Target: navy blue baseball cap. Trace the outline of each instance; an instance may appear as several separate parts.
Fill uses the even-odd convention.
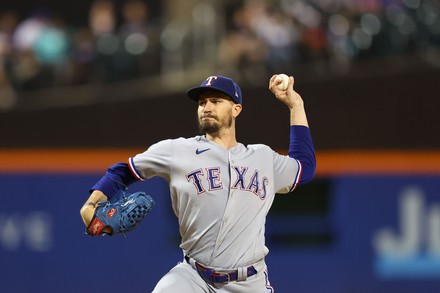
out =
[[[193,100],[198,101],[199,97],[201,93],[208,90],[212,90],[220,92],[225,94],[231,98],[234,102],[238,104],[242,104],[242,95],[240,87],[230,78],[222,76],[209,76],[200,86],[192,88],[187,91],[187,96]]]

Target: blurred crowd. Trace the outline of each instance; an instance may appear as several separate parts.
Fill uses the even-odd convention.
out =
[[[89,13],[88,26],[75,27],[65,21],[58,15],[53,14],[48,8],[38,8],[27,17],[19,20],[17,12],[11,11],[2,12],[0,16],[0,62],[2,66],[2,79],[8,79],[14,89],[19,90],[30,90],[50,86],[78,84],[99,81],[111,81],[135,78],[143,74],[150,74],[157,73],[158,68],[159,52],[157,38],[157,31],[149,21],[149,12],[147,4],[141,0],[131,0],[124,2],[122,10],[122,21],[118,23],[117,18],[118,14],[115,4],[110,0],[97,0],[92,2]]]
[[[353,61],[374,57],[384,57],[396,54],[437,51],[440,46],[440,2],[436,0],[244,0],[240,1],[222,1],[211,4],[217,17],[223,19],[223,28],[217,28],[215,50],[216,62],[214,70],[229,75],[253,76],[267,72],[289,72],[299,64],[313,64],[318,70],[328,70],[337,74],[345,74]],[[38,8],[22,19],[16,11],[0,11],[0,107],[6,107],[12,99],[15,92],[65,85],[74,85],[97,82],[111,82],[161,74],[163,70],[161,64],[168,56],[164,54],[166,38],[177,38],[164,33],[163,17],[151,15],[148,0],[131,0],[123,1],[122,9],[117,9],[113,0],[93,0],[90,5],[87,24],[83,26],[75,26],[66,22],[60,15],[55,15],[47,8]],[[197,42],[181,42],[181,46],[197,47]],[[198,52],[187,48],[180,48],[186,52]],[[194,55],[186,60],[195,60]],[[191,67],[190,63],[186,62],[184,66]],[[184,37],[191,38],[191,32]],[[193,18],[201,17],[194,13]],[[223,9],[214,6],[221,5]]]
[[[371,57],[385,57],[398,54],[423,53],[428,55],[428,61],[440,66],[438,50],[440,46],[440,1],[435,0],[280,0],[278,1],[247,1],[240,7],[231,6],[227,14],[229,18],[226,36],[220,41],[219,63],[229,71],[240,69],[242,74],[252,75],[259,71],[278,72],[291,72],[293,68],[305,63],[313,67],[316,73],[322,72],[345,75],[349,72],[350,64],[359,60],[365,60]]]

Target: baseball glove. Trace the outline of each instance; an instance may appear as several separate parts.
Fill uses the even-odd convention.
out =
[[[98,204],[93,217],[89,225],[86,229],[86,234],[91,236],[108,235],[124,234],[131,231],[136,228],[149,211],[154,207],[155,203],[152,197],[142,192],[138,192],[131,194],[121,189],[117,194],[108,201],[100,202]]]

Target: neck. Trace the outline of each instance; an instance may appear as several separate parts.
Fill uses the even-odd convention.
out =
[[[229,150],[237,145],[237,139],[236,141],[235,131],[231,129],[224,129],[214,133],[206,133],[206,138],[210,141],[214,142],[223,147]]]

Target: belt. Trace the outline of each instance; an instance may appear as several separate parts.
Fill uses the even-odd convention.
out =
[[[226,284],[233,281],[244,281],[248,277],[255,275],[258,271],[252,266],[251,266],[234,270],[218,271],[214,269],[208,268],[195,261],[193,265],[190,257],[186,255],[184,257],[187,263],[194,266],[199,274],[206,282],[211,283],[219,283]],[[240,271],[243,276],[240,276]]]

